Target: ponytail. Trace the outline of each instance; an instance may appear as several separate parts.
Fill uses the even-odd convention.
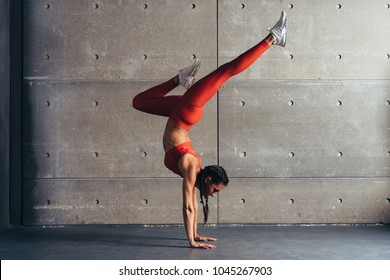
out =
[[[206,224],[208,219],[209,212],[208,201],[208,197],[205,197],[205,201],[204,203],[203,198],[201,194],[201,203],[203,207],[203,213],[204,217],[203,224]]]

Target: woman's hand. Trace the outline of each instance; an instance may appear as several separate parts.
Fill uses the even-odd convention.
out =
[[[217,241],[217,239],[212,237],[208,237],[196,235],[195,237],[194,235],[194,240],[197,241]]]
[[[214,249],[217,247],[215,246],[210,244],[200,243],[194,242],[189,245],[193,248],[208,249]]]

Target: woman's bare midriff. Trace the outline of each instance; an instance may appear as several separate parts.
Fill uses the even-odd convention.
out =
[[[188,131],[178,126],[177,125],[176,123],[169,119],[166,125],[166,126],[163,137],[163,143],[164,151],[166,152],[178,145],[186,142],[190,142],[189,134]]]

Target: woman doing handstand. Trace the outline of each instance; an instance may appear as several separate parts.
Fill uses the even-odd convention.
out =
[[[182,188],[183,202],[183,214],[184,224],[190,247],[214,249],[214,245],[202,243],[196,241],[215,241],[215,238],[200,236],[197,232],[198,211],[197,190],[199,188],[204,215],[204,224],[208,220],[208,196],[213,196],[220,191],[228,184],[229,180],[224,169],[218,165],[201,167],[201,160],[192,147],[189,137],[189,131],[201,118],[204,106],[216,93],[223,84],[231,77],[238,74],[246,69],[252,64],[272,45],[278,45],[284,47],[286,43],[286,15],[283,11],[280,18],[271,31],[269,35],[256,45],[233,60],[221,66],[213,72],[194,83],[195,76],[200,66],[200,60],[196,60],[192,65],[183,69],[173,78],[163,83],[138,94],[133,100],[133,107],[141,111],[152,114],[169,117],[165,129],[163,137],[163,145],[165,152],[164,164],[170,170],[183,178]],[[187,89],[183,96],[165,96],[171,91],[180,84]]]

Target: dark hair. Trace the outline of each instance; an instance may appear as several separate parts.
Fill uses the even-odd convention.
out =
[[[229,180],[225,170],[223,167],[217,165],[213,165],[211,166],[207,166],[203,169],[200,172],[197,177],[197,185],[199,188],[200,192],[200,196],[201,202],[203,206],[204,220],[203,222],[205,225],[208,219],[209,210],[208,205],[208,196],[204,194],[204,180],[207,176],[211,178],[211,182],[209,183],[215,184],[217,185],[221,183],[225,186],[227,186],[229,182]],[[205,203],[203,199],[203,197],[205,199]]]

